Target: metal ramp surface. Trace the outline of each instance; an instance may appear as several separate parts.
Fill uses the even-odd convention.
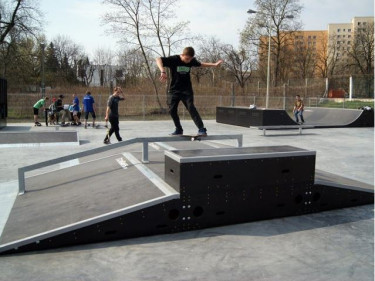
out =
[[[313,125],[317,128],[340,127],[373,127],[374,123],[373,118],[374,118],[373,111],[362,110],[352,109],[330,108],[314,107],[306,107],[304,111],[304,119],[306,120],[306,124]]]
[[[170,149],[177,149],[185,147],[194,148],[208,148],[213,147],[205,142],[183,142],[179,141],[166,143],[158,142],[150,144],[149,163],[146,165],[141,162],[143,153],[139,151],[139,145],[133,144],[126,148],[122,147],[92,155],[85,156],[74,161],[74,165],[48,171],[43,167],[41,175],[33,172],[31,176],[25,178],[27,193],[17,197],[0,239],[0,252],[20,247],[82,228],[86,226],[96,224],[146,208],[179,198],[179,193],[169,185],[164,182],[164,151]]]
[[[143,170],[138,169],[142,164],[129,153],[115,155],[53,172],[31,177],[25,180],[29,191],[22,196],[18,196],[3,232],[1,239],[1,244],[19,241],[19,246],[31,238],[35,240],[38,236],[47,238],[69,230],[69,231],[88,223],[99,222],[104,219],[108,219],[112,215],[124,214],[162,202],[178,198],[179,194],[175,190],[164,183],[157,175],[143,167]]]

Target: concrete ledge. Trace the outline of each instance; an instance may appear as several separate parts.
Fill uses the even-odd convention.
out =
[[[0,148],[21,147],[33,147],[50,146],[73,145],[79,145],[79,137],[77,131],[55,131],[53,132],[8,132],[0,133]]]

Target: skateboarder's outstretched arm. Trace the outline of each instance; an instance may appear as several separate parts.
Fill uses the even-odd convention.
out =
[[[219,60],[215,63],[213,63],[201,62],[201,67],[216,67],[223,63],[223,60]]]

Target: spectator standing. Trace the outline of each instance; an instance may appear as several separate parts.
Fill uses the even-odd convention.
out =
[[[107,105],[105,120],[110,122],[111,126],[106,135],[104,140],[104,144],[110,144],[110,138],[113,133],[115,133],[115,135],[118,141],[122,141],[122,139],[119,133],[119,120],[118,105],[119,101],[123,100],[125,99],[123,95],[123,93],[121,87],[115,87],[114,89],[114,93],[110,96],[108,100]]]
[[[33,107],[34,119],[35,126],[41,126],[41,124],[38,120],[39,109],[41,108],[45,109],[46,102],[49,98],[48,97],[44,97],[36,102]]]
[[[81,123],[79,117],[80,110],[79,103],[79,98],[78,98],[76,93],[74,93],[73,96],[73,100],[72,104],[73,110],[73,125],[81,125]]]
[[[95,128],[95,121],[96,117],[95,110],[95,103],[94,99],[89,91],[87,91],[85,96],[84,97],[82,102],[83,104],[83,109],[85,116],[85,124],[84,126],[86,130],[87,128],[87,122],[89,114],[90,113],[93,119],[92,127]]]

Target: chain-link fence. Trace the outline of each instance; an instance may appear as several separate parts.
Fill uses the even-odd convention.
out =
[[[168,113],[166,96],[160,96],[158,101],[155,95],[127,95],[125,101],[120,102],[119,107],[120,120],[161,120],[170,118]],[[263,96],[234,96],[210,95],[206,96],[198,95],[194,97],[196,106],[203,119],[215,119],[217,106],[239,106],[248,107],[253,104],[258,108],[264,108],[266,103],[266,98]],[[8,94],[8,119],[13,120],[25,120],[32,119],[33,115],[33,105],[41,98],[41,94]],[[374,99],[329,99],[318,97],[309,97],[304,99],[305,106],[312,107],[359,108],[366,105],[374,107]],[[269,108],[278,109],[284,109],[287,111],[292,111],[295,99],[294,97],[277,97],[271,96],[269,99]],[[96,112],[98,120],[103,120],[105,115],[108,94],[96,94],[92,96],[95,98]],[[181,102],[179,109],[179,114],[182,120],[190,118],[189,114]],[[59,94],[48,94],[49,98],[47,106],[51,103],[53,97],[57,98]],[[65,97],[63,101],[64,104],[72,104],[71,98]],[[83,94],[79,97],[82,107],[82,102]]]

